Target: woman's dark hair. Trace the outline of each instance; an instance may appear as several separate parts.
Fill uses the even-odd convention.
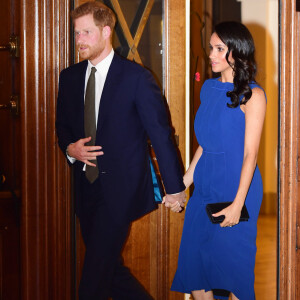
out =
[[[234,108],[241,104],[246,104],[253,94],[248,83],[255,82],[256,68],[256,64],[254,55],[255,53],[255,48],[252,36],[248,29],[242,24],[238,22],[222,22],[215,26],[215,30],[214,31],[222,41],[228,48],[228,52],[226,54],[226,60],[233,69],[234,75],[233,84],[234,82],[234,90],[227,92],[227,96],[231,98],[231,104],[227,104],[229,108]],[[228,59],[231,51],[233,60],[234,58],[234,63],[230,63]],[[244,98],[240,101],[241,95]]]

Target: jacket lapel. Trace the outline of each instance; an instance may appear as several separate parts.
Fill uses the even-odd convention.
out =
[[[79,136],[85,137],[84,124],[84,98],[85,82],[85,78],[87,66],[88,65],[87,61],[83,61],[83,62],[79,64],[80,69],[78,75],[77,80],[74,80],[74,88],[77,92],[75,93],[79,96],[76,97],[79,102],[78,103],[78,110],[77,110],[79,113],[77,122],[80,124],[81,131],[81,135]]]
[[[118,81],[120,78],[119,74],[121,73],[122,69],[122,61],[120,57],[117,56],[119,55],[114,54],[114,56],[107,75],[103,89],[101,98],[100,103],[97,126],[97,136],[98,136],[104,123],[110,109],[113,109],[113,103],[114,95],[117,89],[118,85]]]

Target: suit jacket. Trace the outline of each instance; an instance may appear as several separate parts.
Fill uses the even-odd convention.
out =
[[[125,222],[134,220],[156,208],[154,200],[153,188],[148,157],[148,151],[147,138],[149,137],[155,151],[166,192],[171,194],[179,192],[185,189],[183,182],[181,168],[173,141],[167,115],[160,91],[150,72],[137,64],[115,54],[107,75],[101,98],[97,126],[96,145],[101,145],[104,152],[103,156],[98,156],[99,178],[105,191],[107,206],[115,217]],[[56,124],[59,146],[65,155],[67,145],[85,137],[84,128],[84,90],[87,61],[83,61],[64,70],[60,73]],[[80,194],[83,163],[77,160],[74,164],[74,179],[76,206],[76,212],[80,217]]]

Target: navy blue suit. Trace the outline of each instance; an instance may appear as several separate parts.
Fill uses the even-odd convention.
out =
[[[86,255],[79,292],[80,299],[106,299],[111,296],[115,299],[152,299],[140,291],[135,294],[135,289],[139,289],[138,284],[131,276],[128,270],[123,266],[120,254],[127,235],[131,222],[157,208],[154,199],[153,186],[150,170],[147,140],[149,137],[154,148],[165,188],[168,194],[178,193],[185,189],[182,178],[182,172],[171,134],[171,130],[160,91],[150,72],[135,63],[122,58],[115,54],[107,75],[101,98],[97,125],[96,144],[102,146],[104,155],[98,157],[99,177],[92,185],[87,181],[83,170],[83,163],[79,161],[74,162],[74,180],[76,213],[80,220],[83,238],[86,245]],[[87,61],[83,61],[62,71],[60,75],[56,125],[59,145],[65,155],[68,145],[85,137],[84,130],[84,89]]]

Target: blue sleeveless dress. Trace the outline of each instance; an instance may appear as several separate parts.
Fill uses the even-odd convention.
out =
[[[245,202],[250,218],[248,222],[240,222],[237,226],[223,228],[210,222],[205,209],[207,203],[234,201],[239,184],[244,152],[245,118],[244,114],[240,107],[234,108],[229,108],[226,103],[232,103],[226,95],[227,91],[233,90],[233,83],[223,83],[217,79],[210,79],[204,82],[200,95],[201,104],[196,116],[194,126],[198,143],[204,150],[194,170],[194,192],[187,205],[178,262],[178,267],[170,290],[188,293],[194,290],[224,290],[232,292],[241,300],[255,300],[254,285],[254,272],[256,248],[257,220],[261,204],[263,192],[262,181],[258,166],[256,168]],[[216,299],[229,299],[220,292]],[[256,84],[250,84],[251,88],[260,87]]]

